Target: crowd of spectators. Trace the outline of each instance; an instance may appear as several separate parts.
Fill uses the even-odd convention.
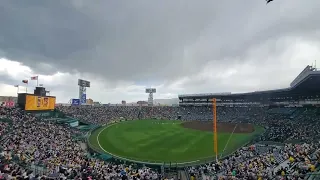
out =
[[[203,166],[199,169],[194,167],[189,169],[191,174],[195,173],[196,168],[198,173],[210,171],[214,174],[225,178],[236,174],[239,179],[246,177],[259,177],[264,178],[273,176],[286,174],[295,175],[290,177],[294,179],[299,177],[298,175],[304,175],[317,167],[318,163],[318,155],[310,157],[315,152],[319,149],[319,137],[320,117],[317,108],[280,108],[258,107],[217,107],[218,117],[218,121],[222,122],[251,123],[264,126],[266,131],[263,135],[259,137],[258,141],[269,141],[286,143],[284,147],[267,147],[268,150],[263,151],[263,146],[255,146],[254,150],[248,147],[240,150],[223,161],[219,163]],[[73,114],[89,116],[90,112],[99,113],[111,112],[114,114],[95,123],[106,123],[108,120],[131,117],[133,113],[135,118],[155,118],[193,120],[198,120],[202,121],[211,120],[213,116],[212,107],[200,106],[192,106],[188,107],[96,107],[91,107],[93,111],[81,113],[83,107],[64,107],[60,109],[67,114]],[[293,167],[293,162],[285,163],[290,160],[296,162]],[[284,163],[284,168],[280,163]],[[299,146],[295,145],[300,142]],[[118,108],[118,111],[113,110]]]
[[[272,146],[264,144],[254,144],[240,150],[231,155],[223,161],[198,167],[198,169],[194,168],[190,168],[190,174],[201,174],[206,180],[217,176],[223,179],[271,179],[271,177],[277,177],[277,179],[299,179],[310,178],[320,179],[320,175],[314,176],[306,176],[306,173],[315,172],[319,166],[320,159],[319,158],[319,129],[320,127],[319,122],[320,118],[318,108],[274,108],[270,109],[265,107],[250,107],[224,108],[220,107],[218,110],[218,120],[223,121],[241,122],[257,124],[266,127],[266,132],[258,140],[263,141],[283,142],[283,146],[276,145]],[[193,118],[192,113],[189,113],[188,117]],[[210,172],[214,176],[205,176]],[[205,117],[210,117],[209,110]],[[201,107],[202,110],[199,112],[204,112],[205,107]],[[197,109],[196,106],[190,109]]]
[[[52,179],[56,178],[61,179],[138,179],[158,179],[158,173],[148,168],[135,168],[121,164],[108,163],[98,159],[92,158],[88,158],[87,153],[82,149],[78,143],[71,138],[71,134],[78,133],[76,130],[66,126],[63,126],[39,119],[18,109],[13,108],[7,109],[0,107],[1,117],[9,119],[13,121],[13,131],[9,134],[1,136],[0,144],[2,149],[0,153],[0,179]],[[39,174],[34,170],[40,168],[46,169]],[[26,168],[22,165],[29,167],[35,167],[30,172],[30,168]]]
[[[269,107],[217,107],[217,118],[219,122],[225,122],[248,123],[264,126],[267,132],[260,140],[267,141],[272,141],[283,142],[289,140],[296,140],[311,141],[320,138],[320,131],[318,127],[320,127],[320,116],[318,115],[317,108],[304,109],[298,108],[275,108],[269,109]],[[176,107],[160,106],[152,107],[120,106],[77,106],[63,106],[58,109],[68,115],[82,120],[88,123],[97,124],[104,124],[113,120],[118,120],[122,118],[127,119],[149,119],[153,118],[162,119],[176,119],[180,118],[187,121],[194,120],[206,121],[207,120],[212,120],[213,115],[212,111],[212,107],[203,107],[199,106],[185,107]]]
[[[0,138],[4,133],[5,135],[8,125],[8,123],[4,122],[0,122]]]
[[[86,122],[94,124],[103,124],[113,120],[126,119],[130,120],[133,119],[146,119],[150,118],[167,119],[175,119],[177,116],[177,108],[170,107],[166,106],[162,107],[147,107],[125,106],[61,106],[57,108],[64,113],[74,118],[80,119]]]
[[[266,142],[270,141],[283,143],[283,146],[260,144],[254,143],[235,152],[222,161],[189,168],[189,172],[192,177],[200,177],[206,179],[217,177],[221,179],[266,179],[273,177],[292,179],[297,179],[305,177],[307,173],[317,171],[319,160],[319,136],[320,118],[318,108],[279,108],[259,107],[218,107],[218,121],[223,122],[250,123],[265,126],[265,133],[259,137],[258,141]],[[81,133],[70,127],[56,124],[49,121],[45,121],[16,108],[0,108],[0,119],[11,119],[13,131],[8,131],[10,123],[0,121],[1,152],[0,157],[0,179],[13,179],[18,177],[22,179],[44,179],[55,176],[64,179],[157,179],[161,177],[159,173],[147,168],[138,169],[122,164],[116,164],[88,157],[87,152],[72,138],[72,134]],[[188,121],[193,120],[203,121],[213,119],[212,107],[172,107],[164,106],[148,107],[120,106],[116,107],[112,106],[107,107],[101,106],[82,106],[76,107],[71,106],[67,107],[58,107],[58,110],[70,116],[91,124],[105,124],[112,120],[127,119],[180,119]],[[46,171],[40,174],[25,167],[13,160],[17,160],[30,167],[44,167]]]
[[[312,176],[308,176],[307,173],[315,172],[317,167],[319,166],[319,153],[318,149],[320,148],[319,144],[307,144],[306,143],[299,145],[287,144],[283,147],[275,146],[267,146],[258,144],[244,147],[220,162],[203,165],[196,168],[194,167],[189,169],[190,174],[196,174],[204,179],[213,179],[213,177],[218,177],[221,179],[289,179],[306,179]],[[316,176],[318,178],[319,180],[320,176]]]

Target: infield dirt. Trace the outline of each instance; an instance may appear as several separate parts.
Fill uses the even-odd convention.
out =
[[[234,123],[222,122],[218,122],[217,125],[218,132],[228,133],[232,133],[234,130],[234,133],[251,133],[255,130],[253,125],[251,124],[237,123],[239,124]],[[213,131],[213,123],[211,122],[193,121],[189,121],[191,122],[186,122],[182,123],[182,126],[185,128],[204,131]]]

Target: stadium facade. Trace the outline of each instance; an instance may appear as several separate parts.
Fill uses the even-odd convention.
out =
[[[320,70],[312,66],[308,66],[291,82],[290,87],[282,89],[271,90],[250,92],[244,93],[228,93],[194,94],[189,94],[179,95],[179,106],[211,106],[213,97],[217,99],[217,105],[220,106],[268,106],[272,105],[276,106],[299,107],[309,105],[313,105],[315,106],[320,105]]]

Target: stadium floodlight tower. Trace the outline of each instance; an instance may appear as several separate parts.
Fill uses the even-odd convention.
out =
[[[85,106],[86,102],[86,88],[89,87],[90,87],[90,82],[85,80],[79,79],[78,78],[79,93],[80,104],[84,104]]]
[[[153,94],[156,93],[156,88],[146,88],[145,92],[146,90],[146,94],[147,92],[149,94],[148,101],[148,106],[153,106]]]

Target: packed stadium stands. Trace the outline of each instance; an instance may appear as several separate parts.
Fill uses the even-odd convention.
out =
[[[88,157],[85,151],[80,148],[80,145],[71,138],[72,133],[79,133],[77,130],[38,119],[20,110],[13,108],[0,108],[0,114],[3,119],[12,119],[13,125],[11,133],[6,135],[1,136],[0,172],[0,179],[60,179],[116,179],[125,178],[130,175],[148,179],[157,179],[158,173],[155,172],[148,168],[135,169],[131,166],[126,166],[122,164],[117,164],[107,163],[101,160]],[[1,123],[1,132],[8,127],[8,123]],[[128,174],[123,174],[125,170]]]
[[[57,106],[55,111],[71,119],[77,119],[87,127],[81,129],[72,127],[55,117],[47,118],[30,113],[15,107],[0,107],[0,179],[111,179],[131,179],[135,180],[142,179],[180,179],[187,180],[202,179],[206,180],[223,179],[251,180],[276,179],[287,179],[291,180],[300,179],[313,180],[320,179],[320,110],[319,106],[320,96],[320,90],[318,85],[320,81],[320,72],[312,70],[304,74],[288,88],[276,90],[237,94],[195,94],[179,96],[179,107],[163,106],[146,107],[137,106]],[[88,133],[82,129],[88,129],[116,120],[157,119],[180,119],[184,121],[211,121],[213,117],[211,98],[217,98],[217,119],[221,122],[248,123],[263,126],[265,130],[263,134],[256,137],[250,143],[233,153],[216,161],[195,166],[184,167],[179,176],[170,176],[161,168],[141,166],[134,164],[117,161],[106,161],[91,150],[83,147],[85,140],[72,138],[76,135],[85,137]]]
[[[262,178],[287,176],[293,179],[299,177],[303,178],[307,177],[311,179],[318,176],[305,174],[318,171],[319,151],[319,109],[314,107],[304,108],[289,108],[243,107],[218,107],[219,121],[247,122],[262,125],[266,128],[266,132],[250,145],[239,150],[225,159],[217,163],[204,164],[200,166],[187,167],[191,176],[203,179],[209,179],[215,177],[227,178],[233,176],[239,179],[251,179],[248,177]],[[116,164],[89,157],[87,152],[81,148],[78,142],[72,139],[72,134],[81,133],[77,129],[43,120],[16,108],[7,108],[1,107],[0,112],[1,119],[10,119],[12,127],[8,121],[0,121],[1,147],[0,178],[7,179],[18,177],[23,179],[58,177],[72,179],[109,179],[113,178],[118,179],[134,178],[147,179],[160,179],[161,174],[148,168],[134,168],[130,165]],[[161,119],[175,119],[180,115],[185,120],[208,120],[212,118],[211,107],[122,107],[106,107],[83,106],[79,107],[59,107],[58,109],[66,114],[91,124],[103,124],[120,118],[133,119],[157,118]],[[260,142],[271,142],[283,143],[283,145],[272,144],[267,145]]]

